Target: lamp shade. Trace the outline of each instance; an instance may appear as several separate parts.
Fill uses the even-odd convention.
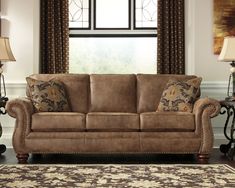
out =
[[[0,61],[15,61],[15,59],[12,52],[10,47],[9,38],[5,37],[0,37]]]
[[[218,59],[221,61],[228,62],[235,61],[235,37],[225,37],[224,40],[222,49]]]

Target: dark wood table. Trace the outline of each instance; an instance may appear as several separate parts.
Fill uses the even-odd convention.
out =
[[[1,97],[0,100],[0,116],[2,113],[2,115],[6,114],[5,106],[7,101],[8,101],[8,98],[6,97]],[[0,144],[0,154],[4,153],[6,150],[6,146],[2,144]],[[2,132],[2,127],[0,122],[0,132]]]
[[[227,116],[224,127],[224,134],[227,140],[228,140],[228,144],[222,144],[220,147],[220,151],[223,153],[228,155],[229,159],[233,160],[235,153],[235,134],[234,136],[235,128],[235,100],[222,100],[221,102],[220,100],[221,109],[220,114],[227,114]],[[228,133],[229,131],[229,135]]]

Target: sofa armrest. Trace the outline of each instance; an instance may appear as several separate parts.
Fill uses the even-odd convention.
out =
[[[209,98],[201,98],[196,101],[194,105],[193,112],[195,114],[196,132],[197,133],[201,135],[202,142],[201,145],[199,152],[199,154],[210,154],[212,150],[213,146],[214,137],[213,132],[211,121],[211,119],[219,114],[221,106],[220,105],[219,101]]]
[[[30,132],[31,122],[31,117],[34,112],[34,110],[32,102],[27,98],[17,98],[7,102],[6,106],[6,110],[8,114],[12,117],[16,119],[15,123],[15,127],[13,139],[13,145],[15,150],[19,149],[18,153],[24,153],[25,143],[25,139],[26,135]]]
[[[24,113],[31,116],[34,112],[33,104],[32,103],[30,99],[25,97],[21,97],[23,98],[19,98],[13,99],[7,102],[6,107],[7,112],[11,117],[16,118],[17,118]]]
[[[204,112],[202,111],[206,111],[208,115],[212,118],[218,115],[221,107],[219,101],[216,100],[211,98],[200,98],[202,99],[198,99],[195,103],[194,105],[193,112],[195,114],[200,114]]]

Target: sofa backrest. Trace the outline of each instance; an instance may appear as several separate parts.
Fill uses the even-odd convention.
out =
[[[90,112],[126,112],[133,113],[152,112],[156,111],[158,105],[163,91],[169,79],[174,78],[177,80],[188,80],[197,77],[195,76],[180,75],[142,74],[135,75],[133,74],[95,74],[91,75],[83,74],[35,74],[30,76],[32,78],[45,81],[48,81],[52,79],[56,79],[64,83],[68,98],[72,111],[77,112],[85,113]],[[26,95],[29,96],[28,87],[27,89]],[[200,97],[200,91],[197,96]]]
[[[188,80],[194,78],[196,78],[196,76],[179,75],[161,74],[153,74],[155,75],[147,74],[138,74],[137,77],[137,111],[138,113],[147,112],[151,112],[156,111],[163,91],[169,79],[175,78],[175,79],[180,81],[183,80]],[[197,94],[200,96],[200,93]]]
[[[88,113],[89,89],[89,75],[83,74],[36,74],[29,76],[32,78],[44,81],[48,81],[52,79],[56,79],[62,82],[65,86],[66,92],[67,92],[68,100],[70,104],[72,111],[84,113]],[[25,95],[29,96],[28,87]]]
[[[97,75],[90,75],[90,111],[93,112],[128,112],[133,113],[137,111],[136,108],[136,75],[132,74],[126,75],[122,74],[108,75],[104,75],[106,74],[101,75],[95,74]]]

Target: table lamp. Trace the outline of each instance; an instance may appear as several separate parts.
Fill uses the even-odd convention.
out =
[[[4,77],[2,73],[3,72],[2,65],[3,67],[2,61],[15,61],[15,59],[12,53],[9,42],[9,39],[5,37],[0,37],[0,115],[2,114],[6,114],[5,107],[6,103],[8,100],[7,96],[6,98],[6,93]],[[2,144],[0,144],[0,155],[4,152],[6,151],[6,146]],[[2,134],[2,127],[0,122],[0,138]],[[2,92],[2,85],[3,87],[3,95]]]
[[[235,100],[235,37],[229,36],[230,37],[225,37],[224,40],[222,49],[218,59],[219,59],[219,61],[227,62],[231,62],[230,65],[232,66],[230,70],[231,72],[229,79],[227,94],[227,96],[226,100]],[[232,96],[230,96],[230,84],[232,78]]]
[[[2,99],[6,98],[6,93],[4,77],[2,73],[3,72],[2,65],[3,67],[2,60],[3,62],[10,61],[15,61],[15,59],[12,52],[10,47],[9,38],[5,37],[0,37],[0,62],[1,60],[0,65],[0,100],[4,100]],[[2,86],[3,88],[3,94],[2,91]]]

